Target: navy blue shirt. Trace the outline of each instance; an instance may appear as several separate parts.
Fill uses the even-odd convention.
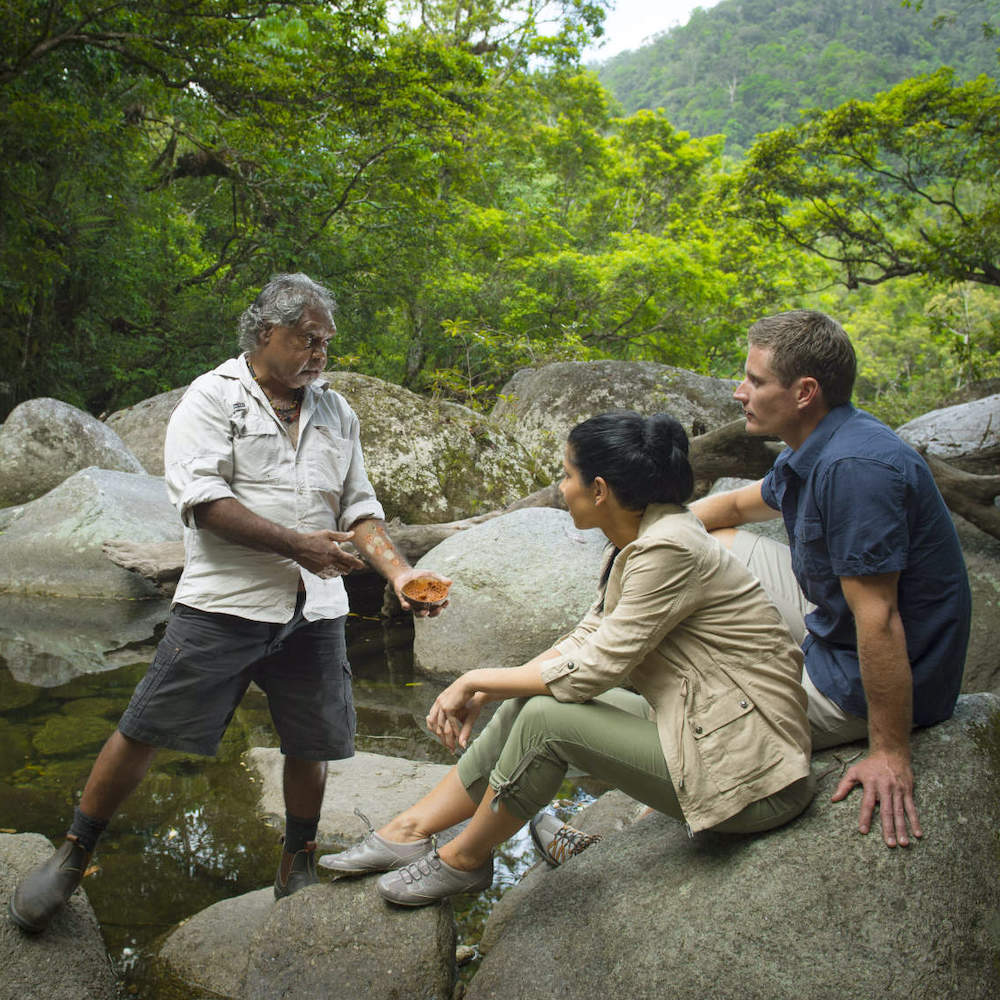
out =
[[[925,726],[950,717],[959,692],[970,630],[971,596],[963,556],[952,520],[925,461],[889,428],[869,414],[848,404],[833,408],[797,450],[785,448],[762,483],[763,501],[781,512],[790,541],[793,570],[804,595],[818,607],[806,616],[807,635],[803,643],[806,669],[816,687],[849,714],[868,717],[860,675],[854,619],[841,590],[839,577],[899,572],[898,601],[913,678],[913,723]]]

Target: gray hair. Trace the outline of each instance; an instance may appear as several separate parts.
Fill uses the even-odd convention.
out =
[[[857,366],[854,348],[841,325],[824,313],[808,310],[795,310],[774,315],[757,321],[749,330],[748,338],[750,345],[771,350],[771,369],[786,389],[795,379],[808,376],[816,379],[822,390],[825,403],[831,408],[849,402],[855,380]]]
[[[238,323],[238,341],[240,349],[251,352],[257,349],[261,333],[273,326],[295,327],[306,308],[314,308],[324,312],[332,325],[336,303],[331,292],[302,273],[275,275],[262,289],[252,305],[243,312]]]

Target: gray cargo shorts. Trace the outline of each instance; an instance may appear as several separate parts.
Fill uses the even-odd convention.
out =
[[[118,728],[126,736],[148,745],[213,756],[228,725],[251,680],[265,692],[282,753],[307,760],[334,760],[353,756],[356,721],[344,632],[345,617],[308,622],[302,616],[301,594],[293,619],[284,624],[258,622],[230,615],[202,611],[176,603],[153,661],[122,716]]]

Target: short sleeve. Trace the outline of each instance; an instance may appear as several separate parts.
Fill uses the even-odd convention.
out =
[[[832,571],[837,576],[860,576],[899,572],[907,565],[909,542],[905,480],[898,470],[882,462],[870,459],[844,458],[832,464],[817,481],[818,503],[823,513],[826,544]]]

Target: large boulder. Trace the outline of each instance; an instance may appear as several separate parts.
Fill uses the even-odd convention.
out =
[[[561,362],[517,372],[502,389],[491,416],[501,425],[508,425],[512,434],[541,459],[551,473],[559,472],[567,433],[579,422],[596,414],[616,409],[632,409],[646,415],[662,411],[669,412],[681,422],[690,436],[696,436],[736,419],[741,413],[732,397],[737,381],[700,375],[683,369],[657,363],[603,360],[588,362]]]
[[[39,398],[23,402],[11,412],[0,429],[0,507],[20,504],[43,495],[74,473],[89,466],[140,474],[146,471],[118,435],[104,423],[71,405],[52,398]]]
[[[90,468],[77,472],[44,496],[21,507],[0,536],[0,591],[43,596],[139,599],[161,597],[153,583],[112,563],[101,551],[105,539],[124,538],[136,541],[156,542],[182,538],[182,523],[167,497],[163,479],[139,474]]]
[[[388,906],[376,892],[373,878],[342,880],[306,888],[288,898],[275,902],[270,888],[219,902],[184,922],[166,938],[156,959],[161,972],[187,986],[186,996],[198,996],[202,990],[212,990],[212,995],[237,1000],[314,1000],[319,997],[394,1000],[411,997],[426,1000],[451,1000],[454,981],[455,927],[449,902],[414,910]]]
[[[188,388],[183,386],[146,399],[132,406],[112,413],[106,420],[106,425],[117,433],[150,475],[164,475],[163,451],[167,424],[172,413]]]
[[[579,621],[595,597],[606,538],[599,530],[576,530],[568,513],[550,508],[528,508],[502,515],[447,538],[418,561],[418,567],[435,570],[453,579],[449,607],[439,619],[415,618],[414,661],[421,671],[450,679],[479,666],[515,666],[545,650]]]
[[[377,828],[427,793],[442,779],[449,769],[447,765],[416,761],[370,753],[358,752],[352,758],[330,762],[318,833],[319,841],[325,845],[351,846],[367,832],[365,824],[355,813],[355,808],[364,813]],[[284,829],[285,810],[282,792],[283,757],[278,749],[254,748],[249,751],[247,760],[260,782],[259,812],[274,827]]]
[[[53,846],[45,837],[34,833],[13,835],[0,833],[0,906],[4,912],[0,920],[0,995],[5,1000],[112,1000],[119,997],[116,978],[110,965],[98,922],[82,888],[77,889],[43,934],[35,936],[23,933],[6,915],[7,904],[19,881],[52,853]]]
[[[1000,467],[1000,394],[995,394],[980,399],[931,411],[904,424],[897,429],[897,433],[912,446],[951,463],[967,472],[978,474],[995,475]]]
[[[551,482],[514,437],[484,416],[457,404],[426,399],[388,382],[355,373],[335,372],[325,376],[358,414],[368,474],[388,515],[414,525],[455,520],[503,507]]]
[[[857,834],[859,792],[838,804],[829,799],[843,765],[843,751],[828,751],[814,757],[814,773],[824,774],[816,799],[803,816],[779,831],[748,837],[701,833],[690,839],[683,825],[660,814],[646,817],[537,879],[494,941],[466,994],[467,1000],[604,1000],[608,997],[739,1000],[832,1000],[843,997],[893,996],[919,1000],[990,1000],[1000,994],[1000,854],[996,834],[1000,818],[1000,697],[993,695],[963,696],[952,721],[914,734],[913,747],[923,839],[906,849],[886,849],[876,826],[866,837]],[[538,948],[540,927],[550,947]]]
[[[959,516],[953,516],[965,559],[972,595],[972,616],[969,648],[967,654],[962,688],[964,692],[1000,692],[1000,658],[997,654],[996,638],[1000,631],[1000,540],[985,533]]]

